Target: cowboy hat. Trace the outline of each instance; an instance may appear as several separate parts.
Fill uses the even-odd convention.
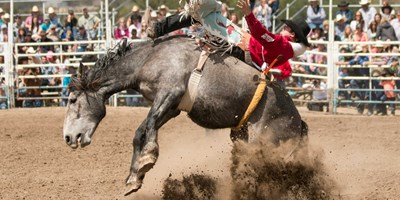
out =
[[[346,7],[350,4],[346,1],[341,1],[340,5],[339,3],[338,6],[339,7]]]
[[[27,54],[32,54],[36,53],[36,52],[33,47],[29,47],[26,51]]]
[[[32,7],[32,12],[39,12],[39,10],[37,6],[36,5]]]
[[[384,6],[381,8],[382,12],[386,9],[389,9],[389,14],[392,10],[394,8],[389,5],[385,5],[387,6]]]
[[[4,11],[0,6],[0,13],[4,13]]]
[[[1,17],[4,19],[10,19],[10,15],[7,13],[6,13]]]
[[[379,47],[383,48],[384,46],[381,40],[377,40],[374,46],[375,47]]]
[[[344,15],[338,14],[337,16],[336,14],[336,18],[335,21],[338,22],[342,21],[346,21],[347,19]]]
[[[159,10],[164,10],[168,11],[168,7],[167,6],[163,4],[163,5],[160,6]]]
[[[140,10],[138,6],[136,5],[133,6],[131,11],[134,12],[138,12]]]
[[[354,48],[353,53],[358,53],[363,51],[363,49],[361,45],[357,45],[355,49]]]
[[[370,3],[370,1],[368,0],[360,0],[359,4],[361,5],[365,5]]]
[[[310,32],[310,28],[308,24],[304,20],[300,18],[297,18],[292,21],[293,20],[281,20],[283,23],[290,27],[295,34],[298,41],[298,42],[303,44],[306,46],[310,46],[310,43],[309,45],[308,41],[307,37]]]
[[[49,7],[48,9],[48,13],[51,14],[53,14],[55,11],[53,7]]]

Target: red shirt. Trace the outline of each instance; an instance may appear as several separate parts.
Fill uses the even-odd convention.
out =
[[[250,54],[252,59],[257,65],[262,66],[263,62],[272,63],[274,59],[278,57],[278,55],[282,55],[284,57],[276,63],[277,68],[280,64],[282,68],[287,68],[287,64],[290,67],[289,63],[285,64],[288,60],[292,58],[294,54],[291,44],[288,42],[291,42],[291,38],[288,36],[275,35],[268,31],[255,17],[253,13],[252,13],[245,17],[252,37],[250,39],[249,44],[249,48]]]
[[[289,61],[286,61],[286,62],[280,65],[277,65],[273,66],[273,69],[279,69],[281,71],[281,75],[274,75],[274,76],[276,79],[283,80],[291,76],[292,72],[292,69],[290,64]]]

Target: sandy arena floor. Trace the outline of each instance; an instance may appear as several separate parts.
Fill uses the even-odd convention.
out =
[[[214,176],[224,190],[218,191],[217,199],[230,199],[229,185],[231,181],[230,174],[232,144],[229,138],[229,130],[206,130],[194,124],[183,114],[166,124],[159,132],[160,156],[154,168],[146,175],[142,189],[137,193],[127,197],[123,197],[125,177],[128,175],[132,152],[132,139],[136,128],[147,114],[148,108],[108,107],[107,115],[98,128],[91,145],[83,149],[73,150],[64,143],[62,135],[64,108],[18,109],[0,111],[0,199],[140,199],[160,199],[164,180],[169,176],[179,178],[183,175],[201,172]],[[309,126],[309,146],[321,155],[325,171],[337,184],[337,199],[400,199],[400,117],[372,117],[353,115],[329,115],[325,113],[307,111],[300,107],[302,116]]]

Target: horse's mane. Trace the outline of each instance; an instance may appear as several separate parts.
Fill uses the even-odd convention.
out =
[[[97,91],[101,85],[102,81],[107,74],[108,68],[121,58],[125,56],[129,52],[133,52],[142,47],[150,41],[148,41],[135,43],[132,48],[131,43],[122,40],[112,48],[108,49],[106,55],[99,59],[95,56],[85,56],[82,58],[82,62],[96,62],[95,65],[88,70],[83,69],[79,77],[76,75],[72,76],[71,81],[69,85],[69,90],[72,91],[76,90],[87,91]],[[87,68],[82,65],[81,67]]]

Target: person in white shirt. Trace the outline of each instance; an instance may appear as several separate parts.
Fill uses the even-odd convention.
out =
[[[368,26],[371,21],[374,20],[374,17],[377,12],[377,10],[369,5],[370,4],[370,0],[362,0],[358,3],[362,6],[361,7],[358,11],[360,11],[362,14],[364,21],[365,21],[364,26],[364,31],[365,33],[368,29]]]

